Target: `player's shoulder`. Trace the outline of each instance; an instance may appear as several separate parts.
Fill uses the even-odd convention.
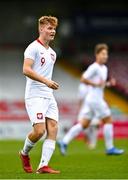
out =
[[[102,66],[100,65],[96,62],[93,63],[89,66],[95,69],[104,68],[102,69],[107,69],[107,67],[104,63]]]
[[[32,42],[26,47],[25,52],[25,53],[28,52],[36,52],[38,47],[37,44],[36,40]]]
[[[26,49],[29,48],[33,48],[37,47],[37,41],[35,40],[29,44]]]
[[[87,68],[94,69],[98,68],[98,64],[95,62],[91,64],[88,66],[89,67]]]

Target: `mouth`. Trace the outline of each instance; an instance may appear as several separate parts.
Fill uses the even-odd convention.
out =
[[[55,35],[53,34],[51,34],[50,37],[54,38]]]

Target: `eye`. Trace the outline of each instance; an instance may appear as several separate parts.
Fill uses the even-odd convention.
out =
[[[47,28],[50,30],[52,30],[56,31],[56,28],[51,26]]]
[[[48,27],[49,31],[50,30],[54,29],[52,27]]]

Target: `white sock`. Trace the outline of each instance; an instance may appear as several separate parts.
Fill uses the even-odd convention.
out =
[[[36,143],[33,143],[27,136],[26,138],[22,152],[24,155],[28,155],[29,151],[32,149],[35,144]]]
[[[103,128],[103,132],[105,140],[105,143],[106,149],[110,149],[114,147],[113,142],[113,125],[111,124],[105,124]]]
[[[75,125],[68,131],[68,133],[64,136],[63,141],[63,143],[67,145],[68,144],[69,144],[72,139],[74,139],[78,134],[79,136],[79,134],[83,129],[82,125],[79,123]]]
[[[55,144],[56,142],[55,141],[50,139],[46,139],[43,144],[42,149],[42,153],[40,163],[38,168],[40,168],[44,166],[47,166],[52,156],[55,149]]]
[[[89,140],[89,143],[95,146],[96,146],[98,133],[98,128],[95,126],[91,126],[86,130],[88,131],[85,131],[87,136]]]

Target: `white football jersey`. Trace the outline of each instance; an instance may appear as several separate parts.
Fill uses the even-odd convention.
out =
[[[53,71],[54,64],[56,60],[56,54],[54,50],[50,47],[47,49],[45,48],[41,42],[37,39],[29,45],[26,49],[24,53],[24,59],[26,59],[28,58],[33,60],[34,62],[32,69],[38,74],[45,77],[46,78],[50,80],[51,80]],[[45,97],[49,98],[53,97],[53,90],[45,85],[45,84],[39,82],[31,79],[27,77],[26,78],[26,83],[25,98],[38,97]]]
[[[78,87],[78,99],[83,100],[86,98],[89,88],[89,86],[83,83],[80,83]]]
[[[108,74],[108,70],[106,66],[107,65],[101,65],[95,62],[96,63],[91,64],[84,73],[83,76],[86,79],[90,80],[95,83],[100,83],[102,81],[106,81],[107,79]],[[90,87],[89,91],[87,95],[87,99],[93,100],[101,98],[104,98],[104,87],[98,87],[90,86]]]

